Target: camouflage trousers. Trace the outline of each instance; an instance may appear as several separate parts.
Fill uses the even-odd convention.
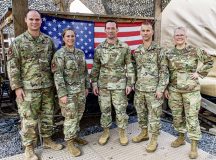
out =
[[[170,96],[169,99],[168,103],[170,108],[171,108],[173,117],[173,123],[174,127],[177,131],[181,133],[186,133],[184,132],[188,131],[188,137],[192,140],[200,140],[201,138],[201,134],[199,122],[198,117],[198,115],[201,103],[201,98],[200,91],[196,91],[187,93],[182,93],[171,91],[169,91]]]
[[[54,94],[53,88],[47,88],[45,89],[38,89],[24,90],[25,95],[24,100],[22,103],[19,99],[16,99],[17,104],[18,106],[18,110],[21,120],[21,129],[20,133],[22,138],[23,145],[26,146],[30,144],[35,144],[37,139],[37,135],[36,130],[38,124],[40,128],[40,133],[42,137],[49,137],[52,135],[53,129],[53,123],[54,103]]]
[[[155,94],[154,92],[145,92],[136,90],[135,93],[134,100],[134,104],[137,112],[138,120],[138,121],[140,128],[147,128],[148,126],[148,121],[149,123],[149,128],[150,126],[149,132],[155,135],[159,135],[160,123],[160,118],[162,111],[163,98],[159,99],[160,100],[156,99]]]
[[[67,141],[71,139],[76,137],[80,129],[80,127],[79,125],[85,109],[85,105],[86,101],[85,92],[78,92],[80,93],[76,93],[68,95],[68,103],[66,104],[59,103],[61,108],[61,112],[64,117],[65,117],[64,124],[64,130],[65,140]]]
[[[107,128],[111,126],[112,122],[111,109],[111,105],[113,104],[116,114],[116,122],[118,127],[124,129],[127,127],[128,123],[128,116],[126,113],[127,103],[127,97],[125,93],[125,90],[116,90],[100,89],[99,92],[99,97],[98,102],[99,100],[100,109],[102,113],[100,121],[103,128]]]

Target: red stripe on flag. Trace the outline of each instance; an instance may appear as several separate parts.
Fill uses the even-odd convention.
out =
[[[93,66],[93,64],[87,64],[87,69],[91,69]]]
[[[136,22],[132,23],[128,22],[129,23],[118,23],[119,32],[118,33],[117,37],[121,39],[121,38],[125,40],[124,42],[128,44],[131,48],[132,50],[132,54],[134,53],[135,45],[143,44],[142,43],[142,37],[140,35],[140,26],[142,22]],[[104,31],[105,23],[103,22],[96,22],[95,25],[95,31],[94,35],[97,40],[95,41],[94,45],[95,49],[103,40],[104,37],[104,41],[106,37],[106,33],[102,31]],[[127,27],[128,30],[124,30],[126,29],[125,27]],[[121,29],[121,27],[124,27],[124,28]],[[99,38],[101,38],[102,39],[97,39]],[[121,31],[122,30],[124,31]]]
[[[94,48],[95,48],[101,43],[94,43]]]
[[[118,23],[118,27],[132,27],[139,26],[143,23],[141,22],[135,22],[133,23]],[[96,22],[95,25],[95,27],[105,27],[105,22]]]
[[[134,45],[138,45],[142,43],[142,40],[135,40],[133,41],[125,41],[125,44],[126,42],[129,46]]]

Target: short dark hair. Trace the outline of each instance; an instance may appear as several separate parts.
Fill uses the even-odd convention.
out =
[[[106,28],[107,23],[112,22],[110,23],[115,23],[116,24],[116,28],[118,28],[118,25],[116,21],[114,20],[107,20],[105,23],[105,30]]]
[[[41,17],[43,16],[41,14],[38,10],[34,9],[29,9],[26,14],[25,17],[27,17],[28,13],[32,11],[33,11],[37,12],[40,16]]]
[[[153,24],[149,21],[143,21],[141,25],[150,25],[153,29]]]

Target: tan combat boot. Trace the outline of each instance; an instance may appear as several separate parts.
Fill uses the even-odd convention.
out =
[[[120,144],[124,146],[128,144],[128,139],[125,133],[125,129],[119,128],[119,138]]]
[[[80,138],[81,137],[77,137],[74,139],[74,143],[75,142],[78,144],[83,145],[87,145],[88,143],[89,142],[85,140]]]
[[[77,157],[81,155],[81,153],[80,149],[75,146],[74,143],[74,139],[67,141],[67,148],[68,152],[74,157]]]
[[[156,150],[158,145],[157,140],[158,136],[156,135],[152,135],[150,142],[150,144],[149,142],[146,148],[146,151],[150,153],[151,152],[157,151]]]
[[[196,159],[198,157],[197,146],[197,141],[196,140],[192,140],[191,143],[191,150],[189,154],[189,158],[192,159]]]
[[[143,128],[138,136],[136,136],[132,138],[132,142],[137,143],[144,141],[149,140],[148,133],[148,129],[147,128]]]
[[[182,145],[185,145],[185,140],[184,133],[179,133],[179,135],[177,139],[171,143],[171,147],[176,148]]]
[[[43,139],[43,147],[46,148],[50,148],[54,150],[61,150],[63,147],[63,145],[55,143],[50,137],[46,137],[44,138]]]
[[[24,154],[24,160],[38,160],[38,158],[34,151],[34,148],[32,144],[27,146],[26,146]]]
[[[101,145],[105,145],[106,144],[108,140],[110,135],[109,128],[104,128],[104,130],[100,138],[99,139],[98,143]]]

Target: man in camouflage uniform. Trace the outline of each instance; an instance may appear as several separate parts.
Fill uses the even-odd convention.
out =
[[[56,52],[52,61],[52,71],[54,75],[55,84],[57,91],[62,114],[65,118],[64,123],[64,130],[65,140],[67,143],[67,148],[69,152],[75,157],[80,156],[81,152],[79,148],[74,145],[75,142],[82,145],[86,145],[88,142],[78,137],[78,133],[80,129],[79,125],[85,109],[86,97],[88,93],[88,89],[90,86],[88,72],[85,59],[85,55],[82,50],[78,49],[74,47],[75,39],[75,32],[70,29],[65,29],[63,33],[63,39],[66,45],[64,46]]]
[[[138,121],[139,125],[141,129],[141,133],[139,135],[132,138],[132,141],[136,143],[138,142],[145,141],[149,139],[148,134],[148,118],[149,122],[150,131],[152,135],[150,143],[147,145],[146,150],[148,152],[154,152],[157,148],[157,139],[159,134],[160,124],[160,116],[162,112],[163,93],[168,83],[168,74],[167,70],[166,65],[164,65],[165,61],[165,57],[161,47],[152,41],[153,31],[152,25],[148,22],[144,22],[141,26],[140,34],[141,34],[143,40],[143,44],[139,45],[137,49],[136,49],[134,53],[134,57],[136,68],[136,80],[135,89],[134,104],[137,111]]]
[[[111,102],[114,107],[116,112],[117,124],[119,129],[120,143],[122,145],[128,145],[128,139],[125,134],[125,130],[128,124],[128,115],[126,114],[127,100],[127,95],[131,92],[131,88],[134,83],[134,70],[133,66],[131,62],[131,53],[128,45],[122,42],[117,39],[117,35],[118,29],[116,21],[107,21],[105,25],[105,31],[108,38],[98,46],[95,51],[94,62],[90,77],[91,77],[93,87],[93,91],[95,95],[99,95],[99,103],[102,114],[101,117],[101,124],[104,129],[103,135],[99,138],[99,144],[104,145],[108,141],[109,137],[109,128],[112,124],[111,111]]]
[[[198,157],[197,148],[197,143],[201,138],[201,134],[198,116],[199,111],[201,103],[200,86],[198,79],[199,76],[203,77],[206,76],[210,68],[212,67],[213,61],[211,57],[207,55],[207,53],[201,50],[190,45],[186,45],[186,31],[184,27],[180,27],[174,30],[174,36],[175,48],[174,48],[167,52],[166,56],[167,64],[169,71],[170,76],[169,81],[168,89],[165,93],[166,98],[168,98],[168,104],[172,111],[174,128],[179,132],[179,137],[175,141],[171,143],[171,146],[175,148],[185,144],[185,139],[184,135],[187,130],[189,138],[191,141],[191,151],[189,155],[190,159],[194,159]],[[198,61],[200,61],[204,64],[201,68],[197,69]]]
[[[33,144],[35,144],[37,137],[36,132],[36,128],[39,120],[40,122],[40,133],[43,138],[43,144],[45,148],[51,148],[55,150],[60,150],[63,146],[59,144],[54,143],[50,138],[52,134],[53,126],[53,115],[54,105],[53,92],[54,94],[53,85],[53,77],[51,71],[51,60],[54,53],[54,46],[51,38],[44,34],[40,32],[40,27],[42,22],[40,13],[35,10],[30,10],[26,15],[25,21],[27,25],[28,30],[19,36],[15,38],[15,39],[9,49],[8,54],[7,70],[12,90],[15,90],[16,96],[16,101],[18,106],[18,110],[21,118],[21,135],[23,144],[25,147],[25,160],[37,160],[38,158],[34,152]]]

